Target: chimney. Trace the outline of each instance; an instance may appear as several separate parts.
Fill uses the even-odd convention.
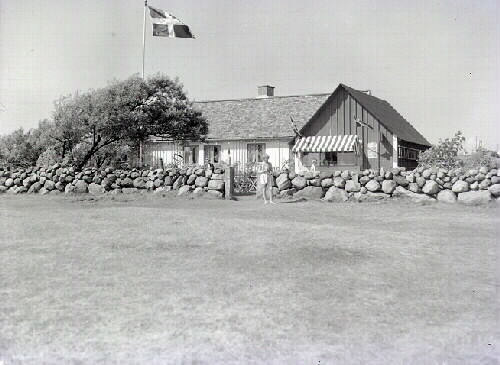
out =
[[[257,98],[262,98],[273,97],[274,95],[274,87],[269,85],[261,85],[263,86],[258,86],[258,93]]]

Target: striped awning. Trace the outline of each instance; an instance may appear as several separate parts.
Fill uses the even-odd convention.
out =
[[[293,148],[293,152],[357,152],[358,148],[358,135],[338,135],[336,136],[313,136],[303,137],[297,140]]]

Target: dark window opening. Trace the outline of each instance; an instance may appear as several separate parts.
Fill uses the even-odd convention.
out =
[[[206,145],[204,148],[206,162],[215,163],[219,163],[220,161],[221,150],[221,146],[219,145]]]
[[[266,148],[265,144],[261,143],[254,143],[250,144],[247,144],[247,162],[252,163],[263,162],[264,156],[266,152]]]
[[[184,149],[184,163],[189,164],[197,164],[198,162],[198,146],[185,146]]]

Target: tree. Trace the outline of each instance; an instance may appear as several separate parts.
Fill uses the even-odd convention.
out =
[[[2,137],[0,141],[0,157],[3,163],[5,164],[23,167],[30,165],[34,155],[33,147],[31,145],[27,140],[28,134],[24,132],[23,128],[19,128],[8,135]]]
[[[465,138],[459,130],[451,139],[447,138],[443,140],[440,139],[437,145],[434,145],[429,149],[421,153],[419,157],[419,166],[428,167],[440,167],[449,169],[461,166],[461,161],[458,157],[459,152],[464,151],[464,146]]]
[[[174,140],[202,140],[207,132],[207,124],[200,112],[193,109],[192,104],[187,98],[180,83],[161,75],[156,75],[146,81],[136,76],[123,81],[114,81],[104,88],[61,98],[56,104],[54,119],[60,140],[64,142],[71,151],[78,145],[80,151],[85,150],[76,160],[77,167],[81,168],[87,164],[91,158],[109,146],[117,146],[121,144],[136,144],[146,140],[150,135],[159,136]]]

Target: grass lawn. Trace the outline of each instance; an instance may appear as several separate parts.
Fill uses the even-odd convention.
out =
[[[0,196],[0,364],[345,364],[500,364],[500,212],[498,208],[428,205],[400,202],[341,204],[315,202],[265,205],[252,199],[236,202],[164,198],[142,195],[95,199],[60,196],[4,196]]]

